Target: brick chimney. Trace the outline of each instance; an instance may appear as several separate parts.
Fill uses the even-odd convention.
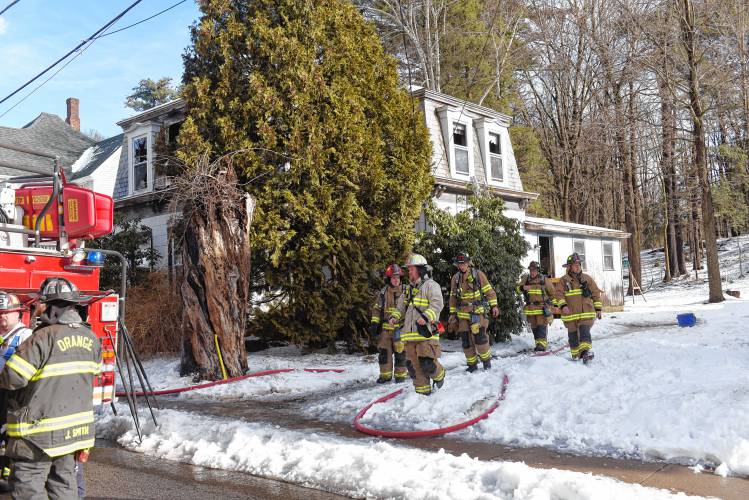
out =
[[[67,110],[67,116],[65,122],[71,126],[76,131],[80,132],[80,126],[79,103],[79,99],[71,97],[66,100]]]

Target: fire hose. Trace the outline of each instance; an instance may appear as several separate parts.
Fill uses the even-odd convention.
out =
[[[403,393],[404,389],[400,389],[373,401],[359,411],[355,417],[353,423],[354,426],[359,432],[378,437],[409,439],[439,436],[467,428],[489,417],[499,406],[506,396],[507,389],[509,385],[509,377],[504,373],[502,383],[497,397],[490,407],[479,415],[470,419],[450,426],[432,429],[415,431],[393,431],[377,429],[364,425],[360,421],[374,405],[384,403],[394,398]],[[535,357],[546,356],[556,354],[569,347],[566,345],[550,351],[533,353],[530,357]]]
[[[255,372],[239,376],[185,387],[141,392],[136,392],[134,396],[142,396],[146,395],[151,396],[171,395],[198,390],[231,383],[247,379],[292,372],[297,371],[302,371],[310,373],[326,373],[331,372],[338,373],[342,373],[346,370],[340,369],[330,369],[314,368],[296,369],[291,368],[287,369],[278,369]],[[116,392],[115,395],[121,397],[127,395],[123,392]]]

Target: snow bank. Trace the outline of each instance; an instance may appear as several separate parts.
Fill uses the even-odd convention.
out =
[[[140,445],[127,417],[105,417],[97,423],[98,436],[116,440],[126,448],[158,457],[208,467],[239,471],[282,480],[356,497],[377,498],[442,499],[598,499],[602,498],[626,500],[688,498],[684,495],[623,483],[608,478],[566,471],[534,469],[521,463],[479,461],[466,455],[454,456],[441,451],[436,453],[395,446],[377,440],[351,440],[329,435],[284,430],[268,425],[204,417],[177,411],[165,410],[157,413],[161,426],[146,425],[144,439]]]

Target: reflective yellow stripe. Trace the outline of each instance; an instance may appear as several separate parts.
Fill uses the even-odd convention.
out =
[[[493,307],[493,306],[497,306],[498,302],[497,299],[490,299],[489,301],[489,305]]]
[[[411,303],[416,306],[428,306],[429,304],[429,300],[425,298],[414,298]]]
[[[602,302],[598,301],[595,301],[593,304],[596,309],[601,309],[602,307]]]
[[[527,316],[543,315],[543,310],[541,309],[535,309],[531,310],[526,310],[524,311],[526,315]]]
[[[55,457],[64,455],[80,450],[94,447],[95,441],[96,439],[92,438],[81,441],[54,448],[47,448],[42,450],[51,457]]]
[[[395,330],[396,326],[392,325],[388,322],[383,324],[382,329],[386,331],[391,331]]]
[[[482,287],[481,286],[481,291],[485,293],[486,293],[491,290],[492,290],[492,286],[491,285],[487,283],[487,284]]]
[[[537,339],[535,343],[538,345],[545,347],[549,346],[547,340],[541,339]]]
[[[392,315],[393,318],[400,319],[402,317],[402,313],[401,315],[400,311],[397,310],[393,312]]]
[[[570,296],[581,296],[582,294],[582,289],[573,289],[575,290],[565,291],[565,296],[569,297]]]
[[[478,358],[477,356],[466,356],[466,360],[469,365],[477,364]]]
[[[6,363],[6,367],[7,366],[11,368],[20,375],[27,380],[31,380],[36,373],[38,369],[15,353]]]
[[[586,342],[582,342],[579,347],[579,349],[580,351],[585,350],[589,350],[593,347],[592,346],[591,344]]]
[[[457,307],[453,306],[451,306],[450,309],[450,314],[454,314],[457,313]]]
[[[31,422],[11,423],[7,424],[8,435],[14,437],[20,437],[45,432],[49,432],[66,428],[88,424],[92,424],[94,420],[93,410],[60,417],[41,419],[35,422]]]
[[[418,393],[431,393],[431,388],[428,384],[427,386],[417,386],[415,387],[415,391]]]
[[[435,340],[439,340],[439,335],[434,335],[428,338],[422,336],[416,332],[402,332],[401,337],[401,342],[412,341],[420,341]]]
[[[436,313],[433,309],[429,308],[425,310],[424,313],[432,322],[435,322],[437,318],[437,314]]]
[[[433,377],[433,379],[435,382],[439,382],[445,378],[446,372],[444,368],[443,368],[440,373]]]
[[[531,289],[527,291],[529,295],[543,295],[542,291],[539,289]]]
[[[98,374],[100,371],[100,364],[93,362],[65,362],[61,363],[47,364],[33,376],[31,380],[34,381],[44,378],[77,374]]]
[[[487,352],[478,354],[479,358],[483,361],[485,361],[491,358],[491,351],[487,351]]]
[[[371,319],[371,323],[375,324],[379,324],[381,321],[382,320],[378,317],[372,317]]]

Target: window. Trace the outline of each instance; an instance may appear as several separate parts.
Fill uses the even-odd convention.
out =
[[[469,175],[469,156],[466,126],[467,125],[455,122],[453,125],[453,138],[455,162],[455,169],[458,174]]]
[[[490,172],[492,180],[501,181],[503,180],[503,173],[501,153],[500,135],[497,133],[489,133],[489,154]]]
[[[603,243],[603,262],[605,271],[614,271],[614,265],[613,246],[610,242],[608,243]]]
[[[581,260],[581,268],[586,269],[585,246],[584,240],[577,240],[573,242],[573,252],[578,254]]]
[[[147,138],[145,137],[134,138],[132,143],[133,147],[133,191],[141,191],[147,189],[148,185],[148,167]]]

